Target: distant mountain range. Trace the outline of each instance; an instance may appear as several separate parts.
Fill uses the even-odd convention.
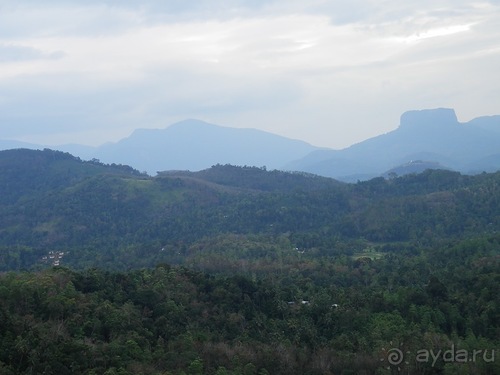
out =
[[[96,147],[77,145],[47,146],[62,151],[68,152],[85,160],[98,159],[102,162],[128,165],[153,175],[160,171],[173,170],[185,170],[198,171],[216,164],[246,165],[293,171],[301,171],[346,181],[364,180],[381,175],[415,173],[423,168],[456,170],[465,173],[492,172],[500,169],[500,116],[479,117],[466,123],[459,123],[453,109],[438,109],[410,111],[402,115],[399,127],[395,130],[340,150],[319,148],[302,141],[290,139],[259,130],[223,127],[197,120],[187,120],[176,123],[164,129],[138,129],[129,136],[115,143],[109,143]],[[0,150],[16,148],[42,149],[46,147],[22,142],[0,140]]]
[[[57,150],[68,152],[85,160],[98,159],[102,162],[124,164],[153,175],[160,171],[173,170],[184,170],[197,171],[208,168],[216,164],[227,164],[266,167],[270,169],[279,169],[292,161],[303,157],[311,152],[320,149],[305,142],[291,139],[255,129],[244,129],[224,127],[192,119],[176,123],[164,129],[139,129],[133,132],[130,136],[115,143],[109,143],[96,147],[77,145],[68,145],[56,146]],[[0,149],[19,148],[42,149],[46,146],[36,145],[16,142],[0,141]]]

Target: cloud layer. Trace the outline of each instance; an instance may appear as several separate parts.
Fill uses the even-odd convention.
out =
[[[50,0],[43,3],[22,0],[18,2],[0,1],[0,138],[25,140],[52,145],[69,142],[99,144],[126,136],[135,128],[161,128],[184,118],[197,118],[228,126],[257,128],[328,147],[340,148],[396,128],[401,113],[409,109],[454,107],[462,121],[481,115],[498,114],[500,98],[500,28],[498,24],[500,5],[495,1],[425,1],[414,2],[357,0],[341,1],[256,1],[250,6],[242,1],[64,1]]]

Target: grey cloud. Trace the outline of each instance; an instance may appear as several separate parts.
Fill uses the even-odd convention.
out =
[[[35,0],[23,0],[12,2],[0,0],[0,35],[34,35],[56,35],[60,33],[67,35],[92,35],[116,33],[135,26],[174,22],[193,21],[212,19],[222,20],[251,15],[265,8],[269,2],[262,0],[249,2],[242,0],[196,0],[192,1],[178,0],[161,1],[157,0],[131,1],[132,0],[114,1],[89,0],[84,2],[77,0],[48,0],[41,3]]]
[[[43,3],[26,1],[20,1],[10,6],[0,6],[0,33],[4,38],[11,37],[32,37],[84,35],[92,36],[122,32],[141,23],[140,13],[136,10],[122,7],[108,6],[100,2],[68,2],[48,1]]]
[[[31,47],[20,46],[7,44],[8,45],[4,45],[0,44],[0,62],[10,62],[30,60],[41,59],[58,59],[64,57],[64,52],[58,51],[47,53]]]
[[[322,14],[329,17],[334,24],[363,23],[370,25],[389,22],[403,22],[408,25],[412,18],[424,19],[444,22],[447,19],[471,14],[478,10],[476,8],[476,3],[468,0],[423,0],[416,2],[403,2],[396,0],[387,0],[382,2],[377,0],[338,0],[336,1],[320,1],[314,2],[310,5],[304,5],[303,11],[316,14]],[[492,6],[498,6],[498,1],[487,1],[483,4],[489,4]]]

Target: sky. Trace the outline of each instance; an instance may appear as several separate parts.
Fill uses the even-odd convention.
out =
[[[123,0],[108,1],[86,0],[0,0],[0,139],[18,140],[46,145],[76,143],[94,146],[128,137],[137,128],[164,128],[178,121],[194,118],[227,127],[254,128],[308,142],[316,146],[340,149],[397,128],[401,114],[408,110],[444,107],[454,108],[460,121],[465,122],[479,116],[500,114],[500,0],[480,1],[454,0],[268,0],[145,0],[141,1]]]

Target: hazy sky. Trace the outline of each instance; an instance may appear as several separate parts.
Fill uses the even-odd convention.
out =
[[[14,139],[51,145],[66,143],[100,144],[121,139],[137,128],[164,128],[180,119],[195,118],[225,126],[256,128],[326,147],[341,148],[397,128],[401,114],[406,110],[442,107],[454,108],[461,122],[478,116],[500,114],[500,1],[434,0],[283,0],[279,1],[195,0],[98,1],[94,0],[0,0],[0,139]]]

